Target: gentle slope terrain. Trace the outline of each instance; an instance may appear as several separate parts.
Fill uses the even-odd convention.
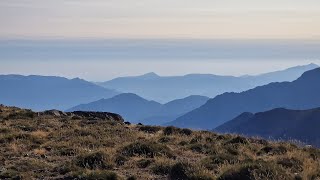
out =
[[[122,179],[153,179],[190,180],[203,179],[207,180],[214,179],[224,180],[241,179],[272,179],[276,180],[307,179],[315,180],[320,178],[320,150],[310,147],[300,148],[290,143],[272,142],[251,138],[245,138],[234,135],[221,135],[205,131],[194,131],[169,127],[142,126],[125,124],[119,115],[108,113],[81,112],[65,113],[58,111],[49,111],[41,113],[35,113],[29,110],[10,107],[0,106],[0,179],[73,179],[88,180],[107,179],[111,180]]]

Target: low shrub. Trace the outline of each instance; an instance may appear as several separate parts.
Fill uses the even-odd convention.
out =
[[[202,140],[202,136],[198,136],[194,137],[194,138],[190,140],[190,144],[200,143]]]
[[[20,173],[14,170],[12,170],[8,169],[10,170],[1,171],[0,174],[0,179],[7,179],[18,180],[22,179],[22,176],[19,174]]]
[[[236,137],[227,142],[227,144],[248,144],[249,142],[246,138],[238,136],[239,137]]]
[[[115,159],[115,162],[117,166],[123,166],[124,165],[127,160],[128,162],[128,158],[122,155],[118,155]]]
[[[156,126],[141,126],[140,128],[139,126],[139,131],[142,131],[148,133],[156,133],[161,130],[161,128]]]
[[[206,145],[201,144],[197,143],[198,144],[191,144],[189,148],[194,152],[201,153],[208,153],[209,147]]]
[[[134,176],[131,176],[126,179],[128,180],[136,180],[138,179]]]
[[[290,169],[292,173],[302,172],[303,170],[303,162],[302,162],[299,160],[295,158],[284,158],[280,160],[278,160],[277,164],[278,164],[287,169]]]
[[[237,157],[229,154],[216,154],[218,155],[213,155],[209,157],[202,160],[201,164],[206,168],[209,170],[215,170],[220,166],[224,164],[230,164],[232,165],[240,162]]]
[[[173,126],[170,126],[166,127],[163,131],[164,135],[171,135],[175,133],[178,133],[180,129]]]
[[[237,167],[233,167],[225,172],[219,177],[218,176],[218,180],[240,180],[263,179],[282,180],[286,180],[293,179],[293,177],[292,177],[287,174],[280,168],[275,164],[268,163],[264,162],[255,162],[257,163],[253,163],[241,165]]]
[[[179,162],[172,166],[168,176],[170,180],[212,180],[214,179],[211,175],[206,173],[199,169],[202,169],[200,168],[196,168],[192,165],[188,163]]]
[[[170,158],[174,158],[175,157],[171,151],[167,146],[153,142],[134,142],[136,143],[132,143],[126,146],[121,150],[121,154],[125,156],[131,156],[129,157],[136,156],[141,156],[149,158],[153,158],[156,156],[165,156]]]
[[[154,174],[159,175],[168,175],[172,167],[172,164],[167,162],[160,162],[159,164],[159,162],[155,164],[151,169]]]
[[[97,152],[96,152],[80,155],[77,157],[76,158],[76,165],[83,168],[94,169],[110,169],[113,167],[113,163],[110,161],[109,157],[105,152],[99,151]]]
[[[154,161],[155,160],[149,159],[142,159],[137,162],[137,166],[140,168],[146,168],[151,165]]]
[[[171,141],[171,138],[167,137],[161,137],[158,141],[158,142],[163,143],[167,143]]]
[[[178,145],[183,146],[185,146],[189,144],[189,143],[185,141],[182,141],[178,143]]]
[[[192,135],[192,130],[184,128],[185,129],[181,129],[179,133],[185,135],[189,136]]]
[[[56,151],[57,154],[61,156],[75,156],[77,153],[76,149],[70,148],[72,147],[63,146],[61,147],[59,147]]]
[[[76,172],[69,176],[64,179],[68,179],[85,180],[118,180],[119,178],[116,173],[109,171],[92,171],[88,173],[84,171],[85,172],[79,171],[81,172]]]
[[[271,146],[267,146],[263,148],[256,154],[260,156],[261,155],[281,155],[286,154],[288,150],[287,149],[286,147],[282,146],[277,146],[275,147]]]

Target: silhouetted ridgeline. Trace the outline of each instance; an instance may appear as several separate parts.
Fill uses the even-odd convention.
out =
[[[213,129],[234,118],[244,112],[249,112],[253,113],[265,111],[281,107],[291,109],[300,109],[300,110],[320,107],[320,68],[319,68],[306,72],[296,80],[292,82],[272,83],[239,93],[225,93],[209,100],[208,102],[199,108],[192,111],[178,118],[174,121],[167,124],[180,127],[184,127],[206,129]]]
[[[298,140],[306,144],[311,144],[320,147],[320,108],[307,110],[290,110],[281,108],[277,108],[269,111],[256,113],[257,114],[249,113],[244,113],[240,115],[234,119],[216,128],[215,131],[225,133],[235,133],[244,135],[249,136],[257,136],[265,138],[277,139],[286,140]]]
[[[161,104],[154,101],[150,101],[142,98],[134,94],[130,93],[126,93],[115,96],[109,99],[103,99],[93,102],[76,106],[66,111],[76,111],[80,110],[85,111],[90,111],[113,112],[121,114],[126,120],[131,122],[138,123],[140,122],[144,124],[160,125],[167,122],[171,121],[184,114],[194,109],[199,107],[204,104],[210,98],[202,96],[191,96],[181,99],[175,100],[165,104]]]
[[[44,76],[36,76],[4,75],[0,75],[0,82],[1,86],[0,91],[0,102],[8,105],[17,106],[21,107],[28,108],[39,111],[40,110],[55,109],[64,110],[82,103],[86,103],[98,100],[102,98],[109,98],[119,93],[115,91],[103,88],[99,86],[81,79],[68,79],[60,77]]]
[[[232,76],[222,76],[210,74],[190,74],[183,76],[160,76],[154,73],[149,73],[141,76],[116,78],[112,80],[104,82],[98,84],[104,87],[117,90],[121,92],[127,92],[134,93],[144,98],[154,100],[158,102],[163,103],[177,99],[183,98],[192,95],[201,95],[214,98],[217,95],[227,92],[240,92],[259,86],[274,82],[292,81],[298,78],[306,71],[314,69],[320,66],[314,64],[307,65],[293,67],[285,70],[262,74],[261,75],[236,77]]]

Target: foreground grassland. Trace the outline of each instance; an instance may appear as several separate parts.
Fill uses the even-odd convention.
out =
[[[205,180],[214,179],[226,180],[241,179],[320,179],[320,150],[309,147],[302,148],[289,143],[269,142],[264,140],[245,138],[234,135],[221,135],[205,131],[192,131],[188,129],[181,129],[170,127],[156,127],[126,124],[119,120],[110,120],[70,115],[62,115],[58,113],[34,113],[30,111],[16,108],[0,106],[0,179],[133,179],[171,179],[192,180],[201,179]]]

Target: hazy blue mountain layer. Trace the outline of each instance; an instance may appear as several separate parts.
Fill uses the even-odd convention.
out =
[[[77,110],[86,111],[95,111],[112,112],[120,114],[128,121],[135,123],[138,123],[158,125],[171,121],[184,114],[194,109],[199,107],[205,103],[209,98],[201,96],[192,96],[182,99],[175,100],[163,105],[154,101],[150,101],[142,98],[134,94],[130,93],[126,93],[115,96],[109,99],[103,99],[93,102],[76,106],[67,111],[79,111]]]
[[[235,118],[216,128],[215,131],[226,133],[234,133],[241,134],[249,136],[257,136],[265,138],[279,139],[286,140],[298,140],[305,143],[320,146],[320,108],[307,110],[290,110],[281,108],[277,108],[269,111],[257,113],[256,114],[250,113],[244,113]]]
[[[91,102],[103,98],[108,98],[120,93],[113,90],[106,89],[94,84],[78,78],[74,79],[68,79],[60,77],[46,76],[38,76],[4,75],[0,75],[0,82],[1,86],[0,91],[0,103],[18,107],[29,108],[38,111],[50,109],[56,109],[63,110],[70,107],[83,103]]]
[[[255,76],[243,76],[239,77],[229,76],[221,76],[209,74],[190,74],[183,76],[159,76],[154,73],[149,73],[141,76],[129,77],[120,77],[109,81],[98,83],[97,84],[110,89],[114,89],[123,92],[134,93],[144,98],[154,100],[163,103],[192,95],[201,95],[214,98],[217,95],[227,92],[241,92],[255,87],[273,82],[293,81],[303,74],[306,71],[317,68],[319,66],[313,64],[302,66],[298,66],[281,71],[272,72]]]
[[[205,129],[212,129],[234,118],[244,112],[249,112],[253,113],[260,112],[282,107],[285,108],[302,110],[320,107],[320,98],[319,94],[320,90],[320,68],[319,68],[306,72],[296,80],[292,82],[272,83],[239,93],[225,93],[207,101],[207,103],[200,107],[178,118],[174,121],[169,123],[169,125],[173,125],[181,127],[185,127]]]

